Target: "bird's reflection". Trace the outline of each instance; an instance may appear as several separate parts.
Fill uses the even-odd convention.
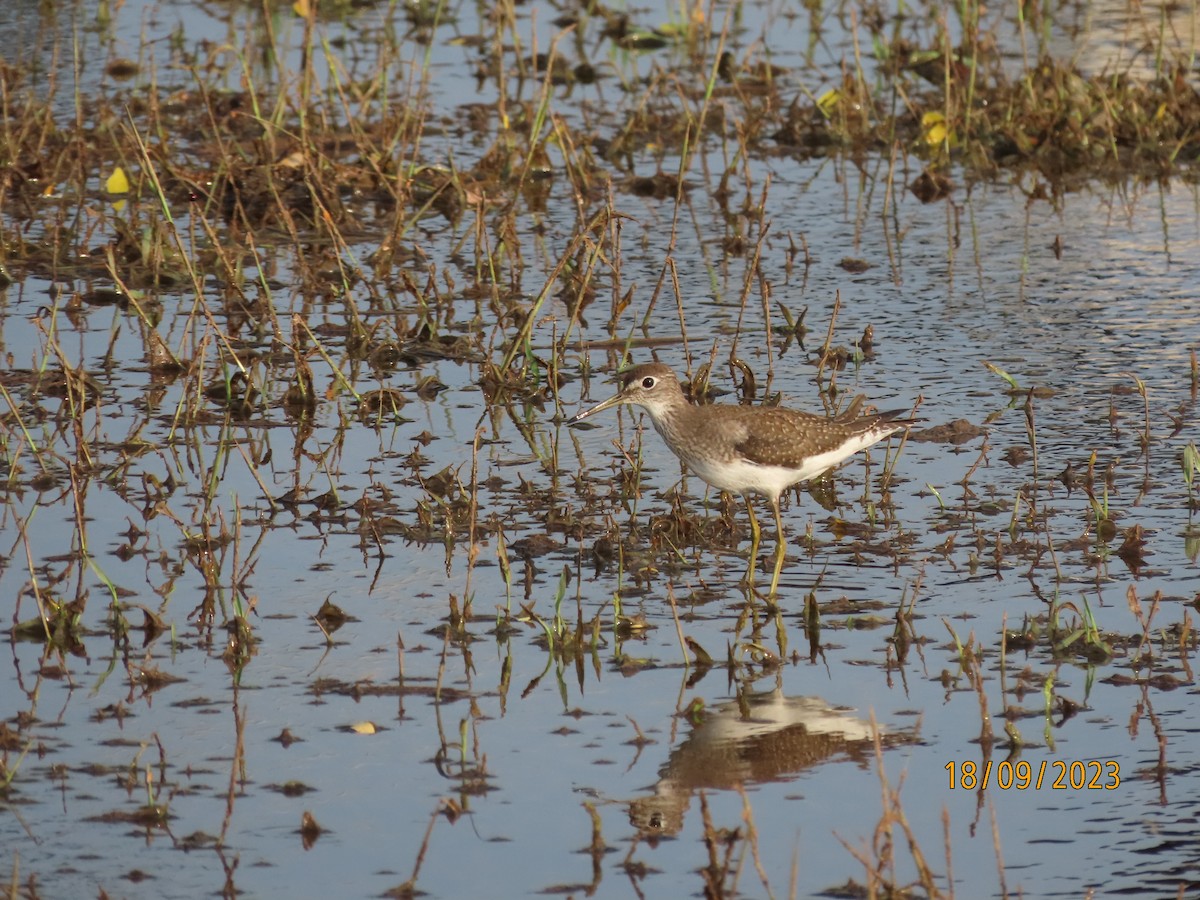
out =
[[[778,688],[764,692],[743,691],[736,700],[706,709],[694,716],[692,730],[671,752],[651,795],[632,800],[629,806],[630,822],[645,836],[674,835],[680,830],[692,796],[697,790],[729,790],[748,785],[791,780],[796,775],[823,762],[844,759],[865,767],[873,757],[876,729],[883,747],[916,741],[914,733],[888,731],[847,710],[834,708],[818,697],[788,697]]]

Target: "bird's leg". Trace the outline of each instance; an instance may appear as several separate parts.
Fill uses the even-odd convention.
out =
[[[757,556],[761,538],[761,530],[754,511],[749,493],[743,494],[750,520],[751,528],[751,544],[747,577],[748,582],[751,588],[753,587]]]
[[[772,504],[777,532],[777,542],[775,568],[768,597],[775,597],[784,562],[786,545],[784,535],[778,495],[772,499]]]

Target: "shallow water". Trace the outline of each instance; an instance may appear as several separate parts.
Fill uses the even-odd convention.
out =
[[[768,188],[759,270],[720,244],[740,232],[751,251],[760,233],[754,216],[730,216],[713,194],[729,148],[715,142],[692,167],[674,253],[680,286],[650,300],[664,262],[675,204],[618,190],[620,271],[608,272],[564,354],[558,395],[490,405],[476,360],[424,358],[379,372],[339,359],[360,390],[393,385],[408,399],[398,418],[358,418],[347,398],[324,394],[309,422],[282,410],[270,336],[249,338],[268,399],[239,418],[210,403],[208,422],[180,428],[175,414],[192,385],[148,371],[137,319],[114,305],[64,312],[44,278],[28,274],[0,294],[0,340],[14,370],[39,366],[51,320],[63,351],[103,383],[102,403],[79,414],[80,431],[56,427],[62,401],[7,382],[21,423],[6,418],[5,461],[19,468],[3,510],[0,592],[15,599],[13,623],[37,617],[30,566],[44,598],[88,598],[74,655],[13,638],[1,710],[8,789],[0,833],[15,880],[36,896],[377,895],[411,880],[429,896],[702,894],[706,824],[730,830],[725,887],[747,896],[810,895],[867,878],[854,850],[870,859],[888,782],[940,887],[964,895],[1080,896],[1087,888],[1143,896],[1172,896],[1192,880],[1197,718],[1191,665],[1200,537],[1179,457],[1198,436],[1193,358],[1200,342],[1200,194],[1190,181],[1088,183],[1061,194],[1028,173],[983,183],[958,170],[949,199],[923,205],[908,190],[920,161],[800,159],[769,151],[749,161],[731,209]],[[987,433],[959,443],[911,440],[852,459],[836,473],[834,512],[807,491],[788,502],[789,555],[776,618],[743,624],[748,519],[733,503],[734,541],[721,524],[720,498],[680,467],[639,415],[622,409],[570,430],[562,418],[608,393],[612,340],[653,340],[653,357],[689,372],[713,358],[712,386],[733,391],[727,360],[735,354],[791,406],[820,409],[816,354],[833,319],[835,345],[850,347],[870,324],[874,352],[835,374],[838,389],[888,409],[921,400],[922,428],[963,419]],[[563,253],[575,218],[569,187],[555,182],[545,214],[523,217],[526,306]],[[1055,603],[1068,624],[1089,612],[1114,649],[1109,660],[1051,648],[1044,636],[1002,655],[1001,636]],[[290,289],[297,263],[286,246],[262,250],[285,336],[297,311],[315,328],[345,321],[344,301]],[[473,31],[466,7],[433,40],[434,107],[451,120],[473,88],[453,35]],[[201,12],[125,5],[112,29],[124,48],[186,16],[188,42],[238,30]],[[431,220],[411,240],[463,287],[473,272],[450,256],[465,228]],[[555,95],[555,110],[627,102],[611,79]],[[1102,541],[1087,492],[1058,478],[1069,464],[1081,479],[1094,452],[1096,503],[1106,503],[1118,532]],[[549,358],[571,312],[550,302],[535,322],[531,343]],[[106,578],[135,630],[144,607],[162,619],[164,632],[114,637]],[[409,296],[358,297],[371,322],[422,314]],[[724,539],[670,546],[675,489],[690,522]],[[165,292],[162,335],[186,345],[188,299]],[[557,611],[587,638],[579,653],[546,644]],[[462,290],[442,333],[469,333],[478,306]],[[312,618],[327,597],[352,617],[327,638]],[[776,301],[807,316],[805,342],[786,341]],[[917,879],[914,855],[896,829],[895,883]],[[69,474],[85,443],[96,464],[73,497]],[[1132,525],[1145,529],[1145,558],[1116,554]],[[985,362],[1044,392],[1025,403]],[[637,497],[621,491],[626,457],[643,461]],[[167,821],[129,821],[150,796],[170,811]],[[985,791],[961,783],[966,762],[991,769]],[[627,79],[651,70],[650,55],[614,60]],[[789,20],[766,8],[742,41]],[[821,611],[820,635],[810,633],[802,611],[810,591]],[[716,662],[707,670],[680,648],[681,632]],[[1000,783],[1022,761],[1042,786]],[[632,304],[609,329],[610,302],[634,287]],[[1129,607],[1131,591],[1148,614],[1156,591],[1162,603],[1145,627]],[[624,554],[597,566],[592,549],[605,537]],[[613,597],[646,628],[614,627]],[[466,531],[473,484],[477,485],[475,561]],[[298,830],[307,809],[325,830],[311,843]],[[907,649],[895,642],[900,607],[912,613]],[[463,165],[485,149],[467,139],[452,148]],[[469,595],[474,617],[458,628],[447,620]],[[96,566],[77,562],[80,519]],[[312,359],[320,392],[334,383],[326,361]],[[881,726],[880,774],[868,736],[872,718]],[[1011,750],[1004,732],[1006,708],[1023,743]],[[978,666],[963,664],[956,640],[982,654]],[[379,241],[374,235],[349,249],[364,261]],[[225,627],[243,613],[253,644]],[[774,49],[773,60],[801,68],[800,54]],[[978,740],[986,722],[999,741],[986,753]],[[96,286],[63,276],[64,296]],[[429,375],[446,387],[431,394],[415,389]],[[853,275],[839,263],[850,256],[870,265]],[[789,261],[789,234],[809,248]],[[512,585],[498,561],[503,533]],[[1069,786],[1080,771],[1096,786]]]

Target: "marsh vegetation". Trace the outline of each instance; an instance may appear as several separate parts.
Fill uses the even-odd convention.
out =
[[[426,2],[14,2],[0,11],[0,264],[0,572],[10,656],[0,710],[1,831],[12,896],[477,895],[486,890],[601,896],[946,896],[1082,894],[1091,889],[1180,897],[1193,890],[1194,625],[1200,579],[1198,79],[1195,6],[683,3],[655,6]],[[635,413],[568,428],[621,365],[653,359],[685,373],[694,402],[777,403],[837,416],[860,394],[883,409],[921,404],[916,430],[785,496],[786,562],[772,603],[747,587],[746,570],[774,564],[769,540],[753,559],[746,509],[687,473]]]

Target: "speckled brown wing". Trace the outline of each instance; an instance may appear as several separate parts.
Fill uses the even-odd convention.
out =
[[[759,465],[795,467],[799,457],[816,455],[833,450],[852,434],[860,429],[857,423],[852,425],[812,414],[793,410],[769,408],[757,408],[753,411],[753,428],[748,430],[747,436],[736,444],[736,451]],[[860,430],[870,427],[867,422]]]

